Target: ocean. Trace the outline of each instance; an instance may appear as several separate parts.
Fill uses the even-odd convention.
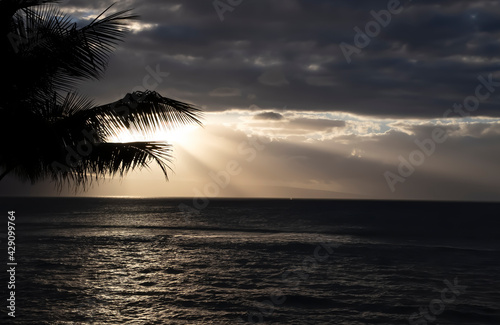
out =
[[[201,203],[187,199],[79,198],[0,198],[4,224],[0,239],[2,261],[5,269],[0,278],[3,305],[0,323],[5,324],[347,324],[500,324],[500,204],[490,203],[392,201],[235,199],[211,199]],[[7,289],[11,279],[7,257],[15,255],[15,290]],[[8,213],[15,210],[15,239],[7,237]],[[15,317],[9,316],[12,295],[15,291]],[[8,254],[8,239],[14,239],[15,254]]]

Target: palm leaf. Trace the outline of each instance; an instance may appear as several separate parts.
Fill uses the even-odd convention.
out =
[[[201,125],[202,114],[200,109],[192,105],[162,96],[158,93],[153,91],[137,91],[131,94],[128,94],[122,99],[112,103],[96,107],[94,109],[78,112],[79,118],[91,120],[93,125],[99,125],[106,137],[118,136],[124,128],[146,133],[165,128],[172,129],[193,123]]]
[[[25,8],[16,13],[11,20],[10,29],[7,33],[11,39],[14,34],[20,42],[12,48],[12,44],[6,44],[5,52],[10,53],[9,60],[13,65],[23,66],[25,70],[30,72],[30,79],[15,73],[11,76],[17,91],[23,91],[41,97],[45,94],[55,91],[70,91],[78,81],[88,79],[99,79],[103,74],[106,68],[110,54],[114,48],[124,37],[127,31],[127,22],[138,18],[138,16],[130,14],[130,10],[123,10],[101,18],[101,16],[109,10],[111,6],[102,12],[100,16],[86,26],[78,28],[71,18],[56,7],[51,5],[43,5],[32,8]]]
[[[159,142],[132,142],[130,143],[106,143],[94,144],[89,154],[81,157],[77,166],[67,166],[60,171],[52,173],[52,178],[61,188],[65,182],[70,188],[73,184],[77,188],[87,189],[91,185],[93,181],[98,181],[108,176],[114,177],[118,174],[121,178],[130,171],[136,169],[149,168],[149,164],[154,161],[159,165],[168,180],[167,172],[170,168],[168,164],[172,161],[171,146],[165,143]]]
[[[101,77],[105,70],[108,62],[109,55],[114,49],[117,44],[122,41],[128,29],[127,24],[130,20],[134,20],[139,17],[130,13],[130,9],[119,11],[103,18],[99,18],[111,8],[110,6],[88,25],[72,33],[68,34],[64,41],[71,41],[71,52],[73,56],[66,68],[65,74],[59,76],[61,82],[71,82],[76,79],[97,79]]]

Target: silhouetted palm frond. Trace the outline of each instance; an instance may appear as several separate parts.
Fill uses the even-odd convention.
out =
[[[122,10],[104,17],[102,15],[111,8],[108,8],[89,24],[78,29],[76,23],[72,18],[53,5],[42,5],[34,8],[25,8],[15,13],[11,20],[10,27],[7,34],[11,44],[5,49],[9,55],[10,64],[20,67],[25,71],[29,71],[29,79],[15,71],[9,76],[16,92],[22,91],[41,97],[48,93],[61,90],[70,91],[78,81],[88,79],[97,79],[102,77],[107,65],[109,56],[118,42],[122,40],[127,30],[127,23],[138,18],[137,15],[130,14],[130,10]]]
[[[103,130],[106,136],[118,136],[120,131],[125,128],[134,130],[145,133],[159,129],[171,129],[188,124],[195,123],[200,125],[201,111],[193,105],[182,102],[161,96],[159,93],[152,91],[138,91],[128,94],[122,99],[110,104],[100,106],[88,111],[81,111],[80,114],[85,117],[96,121],[105,128]]]
[[[170,170],[169,164],[173,158],[172,153],[171,146],[162,142],[132,142],[130,143],[110,143],[90,144],[88,155],[83,155],[69,164],[59,164],[51,166],[48,171],[54,181],[61,187],[65,184],[74,185],[82,189],[86,189],[95,181],[97,182],[107,176],[113,177],[116,175],[122,177],[131,170],[138,169],[147,168],[151,162],[155,162],[159,165],[168,180],[167,171]],[[54,171],[58,168],[58,172]]]

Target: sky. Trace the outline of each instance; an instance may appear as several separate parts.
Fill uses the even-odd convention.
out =
[[[114,101],[135,90],[155,90],[164,96],[194,104],[204,111],[204,127],[190,127],[170,133],[160,132],[153,136],[154,140],[167,140],[174,145],[175,160],[167,183],[158,167],[134,172],[121,179],[104,180],[86,192],[56,191],[51,184],[22,184],[8,177],[0,185],[0,195],[57,195],[167,197],[254,197],[451,200],[500,201],[500,8],[500,2],[487,0],[463,1],[294,0],[239,0],[201,1],[129,0],[116,3],[114,10],[130,8],[142,18],[131,25],[131,32],[110,58],[108,71],[102,80],[82,83],[78,91],[95,99],[99,105]],[[80,24],[87,23],[113,2],[111,1],[61,1],[60,7]],[[142,135],[123,134],[117,141],[152,140]]]

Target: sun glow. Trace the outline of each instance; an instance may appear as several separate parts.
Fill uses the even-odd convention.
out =
[[[125,129],[116,136],[108,138],[107,141],[112,142],[117,142],[122,143],[142,141],[157,141],[166,142],[184,147],[188,147],[192,144],[193,136],[194,131],[199,128],[199,126],[193,125],[189,125],[180,127],[168,130],[169,129],[158,129],[152,132],[145,133],[137,131],[129,130]]]

